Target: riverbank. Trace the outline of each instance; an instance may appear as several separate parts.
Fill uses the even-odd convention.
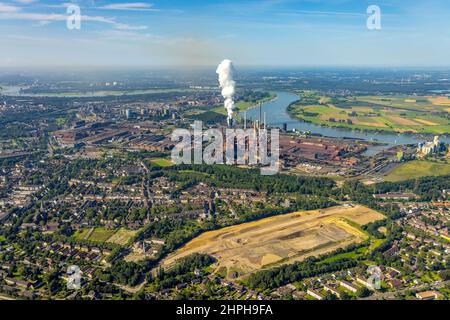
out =
[[[348,101],[348,105],[337,106],[330,104],[302,104],[299,100],[288,106],[287,111],[291,117],[306,122],[326,127],[331,127],[365,132],[419,135],[417,136],[445,135],[450,133],[450,126],[447,120],[443,117],[439,117],[430,115],[437,111],[430,106],[430,112],[419,112],[413,109],[377,105],[376,107],[360,106],[361,102]]]
[[[422,134],[412,134],[388,132],[365,131],[353,130],[348,128],[344,128],[324,126],[304,121],[293,117],[287,110],[289,106],[299,102],[300,98],[297,94],[283,91],[276,92],[278,99],[268,102],[262,104],[262,112],[266,114],[268,126],[282,128],[285,124],[289,131],[293,130],[321,135],[325,137],[346,138],[385,143],[386,145],[382,147],[378,146],[371,147],[367,154],[374,152],[378,152],[396,145],[417,144],[429,140],[431,136]],[[247,119],[251,119],[255,120],[259,119],[259,108],[247,109]],[[450,143],[450,136],[442,136],[440,141]]]

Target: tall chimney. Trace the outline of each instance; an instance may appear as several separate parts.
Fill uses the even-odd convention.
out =
[[[247,124],[247,111],[244,111],[244,130],[246,130]]]
[[[260,101],[259,106],[259,127],[257,128],[261,129],[262,113],[262,104]]]
[[[266,112],[264,112],[264,127],[263,125],[264,129],[267,129],[266,114]]]

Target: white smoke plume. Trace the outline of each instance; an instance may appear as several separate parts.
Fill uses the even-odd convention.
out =
[[[221,94],[225,99],[224,106],[227,111],[228,119],[228,123],[231,123],[233,114],[234,106],[234,102],[233,98],[235,93],[235,82],[233,79],[233,75],[234,69],[232,61],[228,59],[224,59],[219,65],[216,72],[219,76],[219,83],[221,90],[222,88]]]

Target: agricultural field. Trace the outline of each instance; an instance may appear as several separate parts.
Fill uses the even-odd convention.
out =
[[[428,176],[433,176],[450,175],[450,163],[445,163],[423,160],[415,160],[413,161],[407,162],[395,167],[392,171],[387,174],[383,179],[387,181],[392,181],[392,182],[405,180],[418,178]]]
[[[348,206],[341,206],[320,210],[305,211],[272,217],[205,233],[194,239],[162,262],[162,267],[169,267],[174,264],[176,260],[194,253],[206,253],[212,255],[218,260],[216,270],[225,270],[229,278],[244,277],[253,272],[264,268],[303,260],[308,257],[321,255],[349,245],[367,240],[368,236],[359,227],[374,221],[384,219],[384,215],[360,205]]]
[[[84,229],[75,233],[73,237],[79,240],[85,240],[102,243],[107,242],[113,243],[121,245],[126,245],[131,238],[136,234],[136,231],[129,230],[122,228],[118,230],[111,229],[107,229],[102,227],[95,227],[97,228]]]
[[[446,97],[388,96],[360,96],[332,99],[327,97],[311,96],[310,92],[306,98],[290,108],[291,114],[298,118],[315,124],[363,130],[375,130],[379,131],[441,134],[450,133],[450,99]]]
[[[120,228],[117,232],[110,237],[106,242],[113,243],[123,246],[127,245],[132,238],[137,234],[137,231],[132,230],[128,230],[124,228]]]

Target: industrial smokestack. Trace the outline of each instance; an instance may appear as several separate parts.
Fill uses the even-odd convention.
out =
[[[263,128],[266,129],[267,129],[266,114],[266,112],[264,112],[264,123]]]
[[[224,106],[227,111],[227,119],[228,125],[232,126],[232,119],[234,107],[234,102],[233,98],[235,93],[235,82],[233,79],[233,75],[234,69],[232,61],[228,59],[224,59],[219,65],[216,72],[219,76],[219,83],[221,90],[222,88],[221,94],[225,99]]]
[[[244,130],[246,130],[247,126],[247,111],[244,111]]]
[[[259,103],[259,125],[258,129],[261,129],[262,115],[262,105],[263,104]]]

